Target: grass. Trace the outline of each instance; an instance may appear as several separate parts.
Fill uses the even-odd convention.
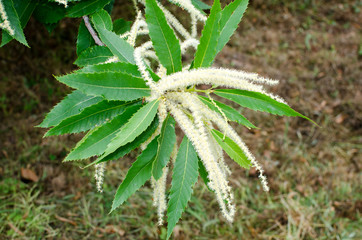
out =
[[[175,239],[361,239],[361,216],[362,200],[360,163],[362,146],[360,72],[360,6],[354,1],[332,1],[330,5],[319,1],[270,1],[254,0],[251,4],[238,31],[217,59],[215,65],[258,72],[266,76],[281,79],[281,85],[272,90],[287,99],[292,107],[316,121],[321,129],[301,119],[273,117],[266,114],[244,111],[245,116],[261,129],[250,130],[237,128],[258,159],[265,167],[271,188],[270,193],[263,193],[254,170],[246,171],[229,161],[233,173],[229,180],[233,186],[237,208],[236,220],[233,224],[226,223],[219,212],[217,201],[200,180],[197,184],[190,204],[174,232]],[[42,139],[45,130],[34,128],[42,119],[44,114],[69,91],[52,77],[75,69],[72,63],[76,58],[74,44],[78,25],[70,21],[63,21],[50,36],[32,19],[26,35],[32,48],[27,50],[15,42],[0,50],[0,117],[2,121],[0,128],[0,239],[165,239],[166,226],[157,226],[157,216],[151,200],[152,192],[148,184],[113,214],[108,214],[114,193],[124,176],[133,159],[133,155],[108,165],[103,194],[96,192],[92,169],[81,170],[82,163],[61,163],[67,153],[81,137],[72,135]],[[36,183],[24,180],[21,176],[21,168],[31,168],[41,179]],[[122,16],[122,7],[120,2],[115,11],[117,17]],[[43,51],[55,47],[50,51]]]

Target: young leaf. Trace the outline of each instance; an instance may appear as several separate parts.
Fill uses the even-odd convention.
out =
[[[42,123],[37,126],[40,127],[46,128],[57,125],[65,119],[78,114],[85,108],[95,104],[103,100],[101,97],[91,96],[86,95],[80,91],[76,90],[67,96],[50,111],[45,118]]]
[[[206,22],[200,38],[200,43],[197,49],[195,54],[195,58],[193,64],[193,68],[207,67],[211,66],[216,55],[216,49],[219,33],[219,23],[221,15],[221,9],[220,0],[215,0],[213,5],[209,16]]]
[[[250,168],[251,164],[251,162],[247,157],[241,148],[232,140],[228,137],[226,135],[224,140],[224,134],[212,128],[211,132],[213,136],[218,143],[223,149],[230,157],[233,160],[237,163],[242,167],[248,169]]]
[[[161,177],[163,172],[162,170],[167,164],[170,159],[171,154],[173,150],[174,145],[176,141],[175,125],[175,121],[172,116],[168,115],[164,121],[162,127],[160,136],[158,138],[158,149],[157,154],[153,163],[152,169],[152,173],[153,177],[157,180]]]
[[[154,139],[141,154],[137,159],[132,165],[127,174],[125,178],[122,182],[117,191],[113,201],[112,206],[111,212],[118,208],[122,204],[146,182],[151,177],[152,163],[156,154],[157,150],[157,139]]]
[[[114,152],[120,147],[132,141],[143,132],[145,131],[152,122],[157,112],[159,100],[157,99],[151,102],[150,102],[145,105],[133,115],[131,119],[126,123],[112,140],[108,146],[105,152],[99,160],[103,159],[110,154]]]
[[[84,0],[80,2],[75,4],[68,7],[67,16],[67,17],[71,17],[75,18],[84,16],[85,15],[89,15],[101,9],[104,9],[102,8],[112,0]]]
[[[221,13],[220,26],[220,33],[219,38],[216,49],[216,54],[219,53],[229,40],[232,35],[238,26],[248,5],[248,0],[235,0],[235,1],[231,3],[223,9]]]
[[[231,121],[233,121],[243,125],[247,127],[248,128],[256,128],[252,123],[237,111],[233,108],[229,106],[215,100],[213,100],[218,107],[222,110],[227,118]],[[221,113],[217,107],[207,98],[199,95],[198,98],[212,110],[220,114],[222,114]]]
[[[133,48],[128,42],[121,38],[113,32],[109,31],[108,30],[103,28],[101,23],[93,22],[94,25],[96,29],[99,34],[99,36],[102,41],[109,49],[115,56],[117,56],[120,61],[135,64],[134,58],[133,54],[134,50]]]
[[[101,63],[103,63],[109,59],[109,58],[114,56],[110,50],[107,47],[103,46],[98,46],[96,45],[83,50],[77,59],[74,63],[75,64],[80,67],[83,67],[89,65],[93,65]]]
[[[134,103],[130,102],[116,101],[109,101],[105,100],[103,101],[84,109],[80,114],[71,117],[64,120],[60,124],[53,128],[48,131],[45,135],[45,137],[49,136],[65,134],[66,133],[77,133],[89,130],[103,124],[112,119],[126,110],[130,106]]]
[[[67,156],[63,161],[69,161],[88,158],[92,156],[99,155],[103,153],[106,150],[107,146],[120,130],[120,127],[124,125],[141,106],[140,104],[135,104],[135,105],[128,107],[124,112],[107,123],[98,128],[89,135],[87,134],[77,145]]]
[[[112,31],[113,27],[113,25],[111,17],[106,11],[102,9],[103,10],[101,10],[97,12],[92,15],[92,22],[98,26],[109,31]]]
[[[14,7],[20,20],[21,28],[24,29],[30,18],[30,17],[34,10],[37,4],[34,0],[16,0],[18,1],[14,1]],[[10,42],[14,38],[5,31],[3,31],[2,38],[1,46],[3,46]]]
[[[94,161],[85,167],[86,168],[99,163],[114,160],[121,158],[132,151],[133,150],[138,147],[152,136],[152,135],[156,130],[159,124],[159,121],[157,116],[156,116],[150,126],[133,141],[125,145],[120,147],[115,151],[102,159],[98,159]]]
[[[181,51],[179,41],[171,27],[168,24],[163,12],[157,4],[156,0],[146,0],[146,20],[149,30],[149,34],[151,38],[156,54],[161,63],[167,70],[167,74],[169,74],[180,71],[182,70],[181,55]]]
[[[76,45],[77,49],[76,51],[78,56],[85,50],[95,45],[95,43],[91,35],[85,25],[84,21],[82,21],[79,27],[77,39],[77,43]],[[107,48],[106,49],[110,52]]]
[[[189,201],[193,190],[193,187],[197,180],[198,176],[198,158],[196,153],[190,141],[185,136],[179,148],[173,171],[172,180],[172,186],[170,190],[169,200],[167,212],[168,221],[167,232],[167,240],[171,236],[173,229],[179,220]]]
[[[76,73],[70,74],[63,76],[57,77],[57,80],[69,86],[80,90],[85,93],[89,95],[101,96],[109,100],[115,100],[130,101],[144,97],[150,95],[150,90],[142,78],[135,77],[131,75],[119,72],[100,72],[98,73]]]
[[[2,1],[3,6],[9,22],[9,24],[13,31],[14,31],[12,35],[6,28],[5,31],[15,39],[26,46],[29,47],[24,35],[19,18],[19,17],[14,7],[13,0],[5,0],[7,1]],[[3,42],[0,47],[1,47],[6,44]]]
[[[288,116],[298,116],[306,119],[314,123],[313,121],[301,114],[297,112],[287,105],[283,103],[281,103],[262,93],[243,90],[225,89],[218,89],[213,92],[217,95],[228,99],[235,102],[244,107],[252,109],[256,111],[261,111],[283,116],[283,115]]]

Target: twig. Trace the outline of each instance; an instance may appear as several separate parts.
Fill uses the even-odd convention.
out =
[[[97,45],[101,46],[105,46],[105,44],[101,41],[91,25],[89,20],[88,16],[83,16],[83,19],[85,23],[85,25],[87,28],[92,37]]]

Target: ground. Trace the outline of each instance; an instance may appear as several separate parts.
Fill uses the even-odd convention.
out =
[[[262,192],[255,170],[246,171],[229,161],[233,174],[229,179],[234,189],[237,205],[236,217],[233,224],[227,224],[218,210],[218,205],[214,197],[199,180],[190,204],[174,232],[175,239],[362,239],[361,226],[362,193],[361,189],[362,129],[362,80],[361,3],[357,1],[321,1],[253,0],[250,5],[237,32],[216,60],[214,65],[257,72],[265,76],[281,80],[281,84],[271,90],[285,98],[292,107],[317,122],[319,126],[299,118],[276,117],[266,114],[247,111],[242,112],[260,129],[253,130],[237,127],[239,132],[264,167],[271,186],[271,192]],[[108,165],[103,193],[96,192],[92,169],[80,169],[85,163],[61,163],[66,154],[82,136],[78,135],[42,138],[46,130],[34,127],[41,122],[45,114],[71,90],[57,82],[53,76],[67,73],[76,68],[73,64],[76,58],[75,47],[78,21],[62,20],[53,33],[49,34],[32,18],[25,32],[31,49],[14,42],[0,49],[0,212],[0,239],[165,239],[165,226],[158,227],[156,211],[152,206],[151,191],[148,184],[115,213],[108,214],[114,193],[134,158],[132,154],[126,158]],[[117,1],[113,17],[124,17],[131,20],[133,16],[132,9]]]

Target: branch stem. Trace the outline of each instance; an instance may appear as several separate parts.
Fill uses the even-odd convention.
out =
[[[101,46],[105,46],[105,45],[99,38],[97,34],[93,28],[89,20],[89,17],[87,16],[83,16],[83,18],[85,25],[87,28],[92,37],[97,45]]]

